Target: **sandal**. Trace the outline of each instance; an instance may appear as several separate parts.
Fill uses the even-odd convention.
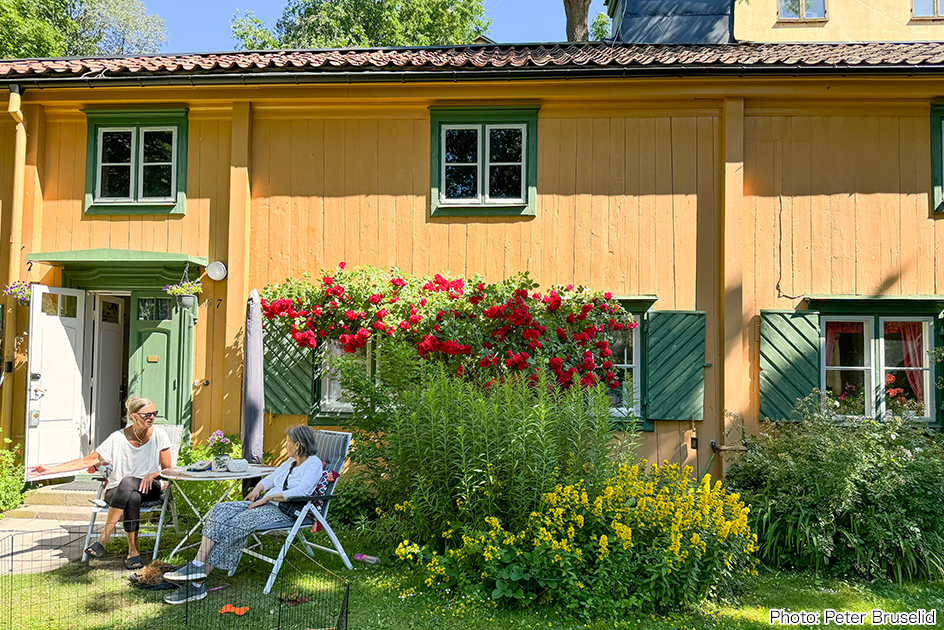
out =
[[[105,548],[100,542],[96,541],[89,546],[85,549],[85,553],[91,558],[99,559],[105,555]]]
[[[136,555],[125,559],[124,564],[127,569],[132,570],[142,568],[143,566],[140,555]]]

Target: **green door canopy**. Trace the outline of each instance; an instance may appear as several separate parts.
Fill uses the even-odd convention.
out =
[[[30,262],[38,262],[63,268],[63,287],[78,287],[88,290],[145,290],[158,288],[166,284],[179,282],[183,271],[188,263],[192,267],[207,266],[208,258],[188,254],[116,249],[91,249],[27,254],[26,259]]]
[[[650,421],[664,420],[699,421],[704,419],[705,365],[705,344],[706,334],[705,313],[700,311],[652,311],[646,314],[648,326],[646,330],[646,356],[647,366],[645,418]]]
[[[772,420],[795,419],[793,409],[797,401],[810,395],[813,389],[819,387],[820,369],[820,342],[819,313],[814,311],[762,311],[760,323],[760,362],[759,405],[760,417]]]

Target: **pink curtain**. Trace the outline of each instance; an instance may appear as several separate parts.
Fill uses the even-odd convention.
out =
[[[837,333],[856,333],[861,335],[863,331],[863,322],[826,322],[826,365],[831,366],[836,337]]]
[[[886,324],[886,334],[890,332],[901,332],[904,367],[923,367],[923,343],[922,334],[924,325],[920,322],[895,322]],[[909,371],[905,372],[909,383],[919,401],[924,401],[924,371]]]

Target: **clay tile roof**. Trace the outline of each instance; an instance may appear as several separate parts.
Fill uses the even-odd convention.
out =
[[[384,73],[453,71],[467,73],[501,72],[505,75],[521,71],[606,69],[618,71],[644,68],[651,72],[677,72],[696,68],[706,73],[734,68],[741,70],[782,68],[792,71],[842,69],[879,70],[908,72],[919,70],[944,72],[944,42],[922,43],[757,44],[753,43],[710,45],[664,45],[583,43],[492,45],[414,48],[349,49],[152,55],[115,58],[37,59],[0,60],[0,82],[34,79],[115,79],[124,76],[149,77],[284,73],[370,73],[382,79]]]

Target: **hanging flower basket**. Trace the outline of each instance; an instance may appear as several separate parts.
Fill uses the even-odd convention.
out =
[[[189,309],[195,305],[196,301],[196,296],[202,292],[202,283],[198,280],[186,281],[176,284],[168,285],[164,287],[164,292],[171,296],[176,297],[178,305],[182,308]]]
[[[9,285],[5,285],[3,291],[5,296],[11,296],[15,297],[21,306],[28,306],[31,298],[31,285],[24,281],[16,281]]]

